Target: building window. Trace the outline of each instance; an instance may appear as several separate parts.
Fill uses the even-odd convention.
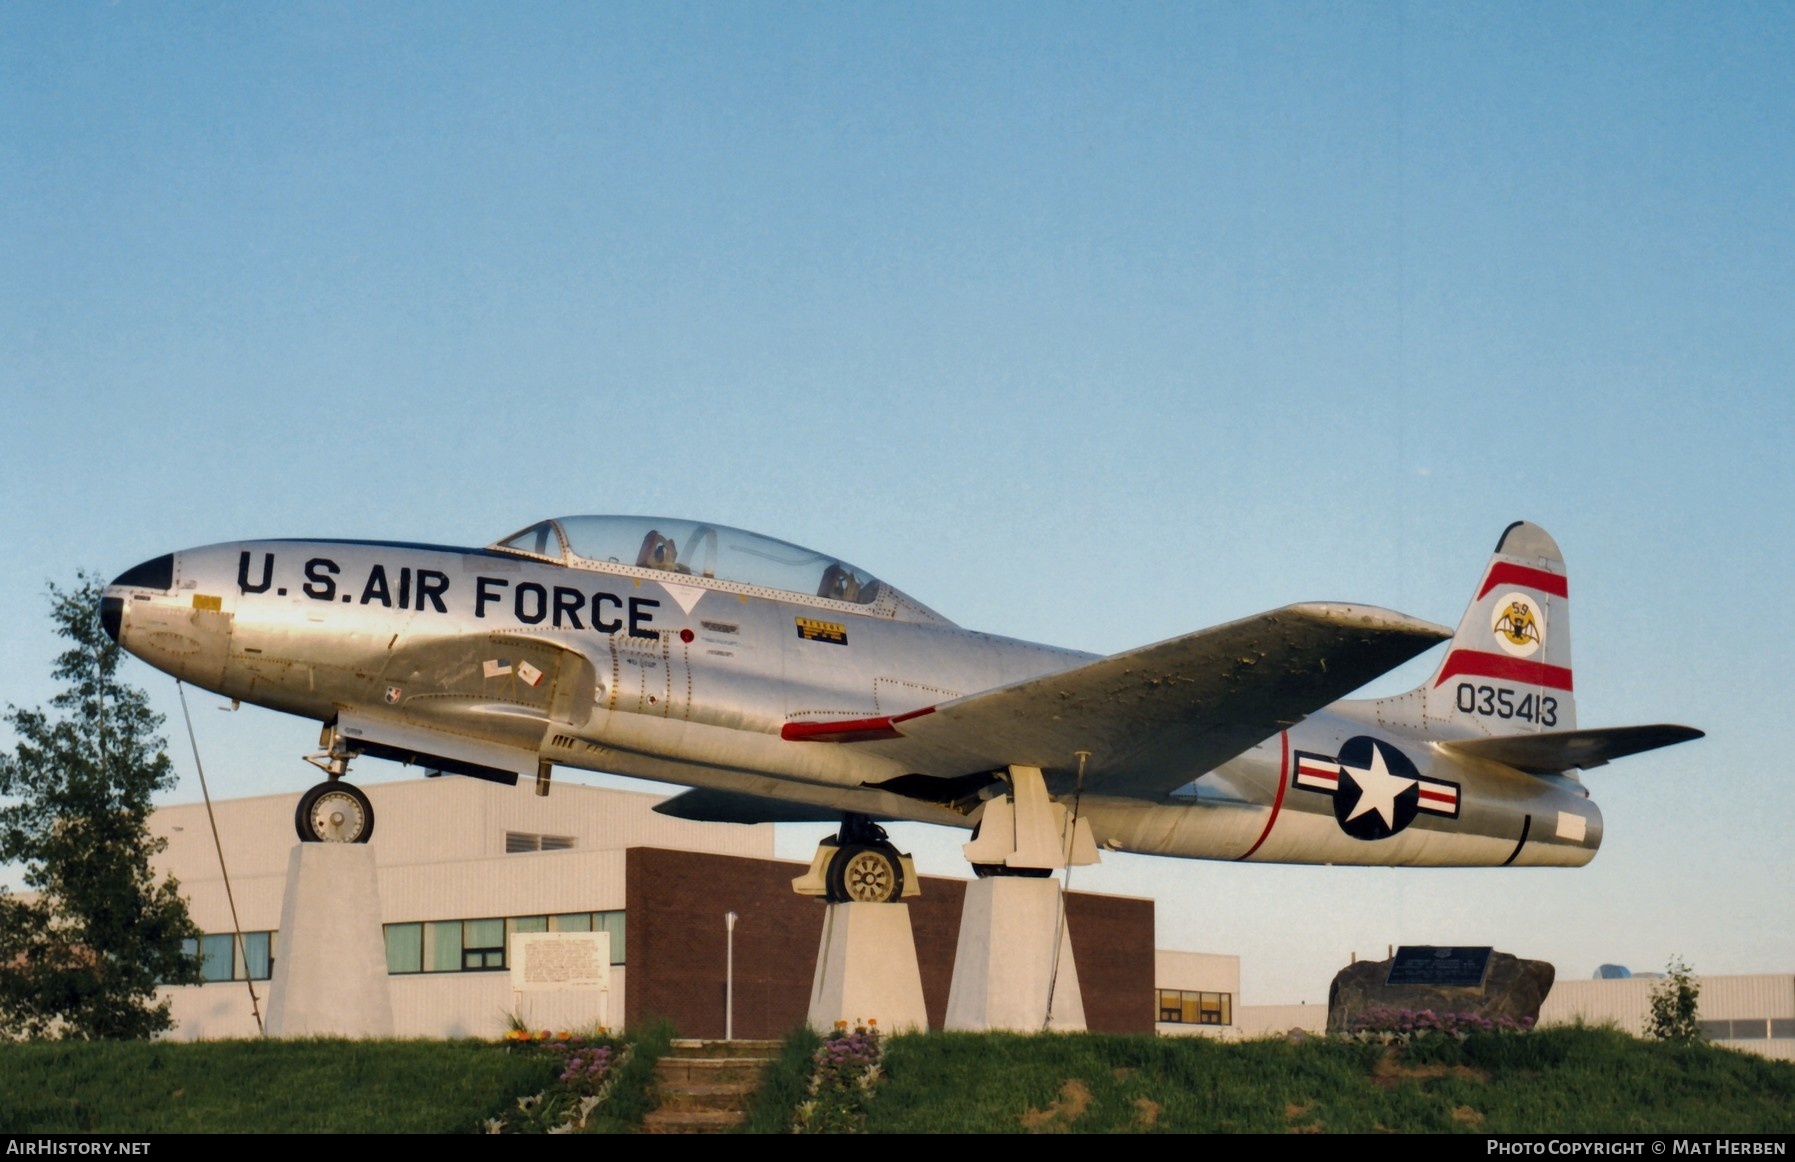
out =
[[[1774,1036],[1772,1026],[1775,1022],[1766,1018],[1701,1021],[1700,1026],[1704,1039],[1715,1041],[1725,1041],[1764,1040]]]
[[[1158,1019],[1160,1023],[1232,1026],[1232,997],[1229,993],[1158,989]]]
[[[252,980],[271,980],[273,955],[274,931],[243,933],[243,944],[240,950],[245,962],[243,966],[245,978]]]
[[[207,934],[199,939],[199,952],[201,959],[201,977],[207,983],[223,982],[235,979],[234,968],[234,934]]]
[[[233,933],[206,934],[200,940],[183,940],[183,953],[201,960],[202,983],[271,979],[275,933],[270,931],[242,933],[241,943]]]
[[[569,850],[575,846],[575,837],[546,835],[507,831],[505,838],[505,850],[507,854]]]
[[[390,924],[385,926],[385,935],[388,970],[390,974],[418,973],[423,969],[423,925],[418,923],[403,924]]]
[[[465,920],[463,929],[462,971],[501,970],[505,968],[505,921],[500,919]]]
[[[424,940],[425,972],[457,972],[462,970],[462,921],[447,921],[424,924]]]
[[[625,913],[620,910],[603,912],[560,914],[548,917],[550,931],[604,931],[610,933],[610,961],[613,966],[623,965],[626,961],[625,930]]]
[[[520,932],[569,931],[609,931],[611,965],[625,964],[624,911],[612,911],[465,920],[398,923],[385,925],[386,954],[389,974],[477,972],[505,970],[510,934]]]
[[[610,959],[613,966],[625,964],[625,914],[622,910],[593,914],[594,925],[593,930],[604,930],[610,934]]]

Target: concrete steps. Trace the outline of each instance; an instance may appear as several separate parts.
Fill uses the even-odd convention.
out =
[[[706,1041],[677,1039],[657,1064],[656,1090],[658,1106],[643,1120],[645,1133],[717,1133],[730,1131],[745,1122],[748,1103],[759,1087],[765,1069],[772,1063],[780,1045],[778,1041]]]

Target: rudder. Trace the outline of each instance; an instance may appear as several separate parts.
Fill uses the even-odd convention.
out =
[[[1558,546],[1544,528],[1519,520],[1505,529],[1441,665],[1427,684],[1428,718],[1471,720],[1481,733],[1499,735],[1575,729],[1567,571]]]
[[[1444,657],[1434,674],[1417,690],[1382,702],[1382,713],[1406,717],[1419,708],[1424,724],[1455,726],[1447,734],[1501,736],[1575,729],[1567,571],[1558,545],[1544,529],[1522,520],[1505,528]]]

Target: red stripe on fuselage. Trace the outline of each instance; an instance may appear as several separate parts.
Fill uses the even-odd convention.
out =
[[[1434,684],[1436,688],[1450,678],[1461,675],[1486,677],[1519,683],[1545,686],[1569,692],[1573,689],[1572,672],[1569,668],[1498,654],[1461,649],[1452,651],[1446,659]]]
[[[1568,580],[1567,576],[1509,562],[1497,561],[1490,569],[1475,599],[1480,600],[1498,585],[1505,584],[1521,585],[1550,595],[1568,598]]]
[[[893,716],[882,716],[863,719],[814,722],[788,722],[781,727],[781,738],[788,741],[812,741],[846,743],[904,737],[893,725],[932,713],[935,707],[929,707]]]
[[[781,738],[788,741],[845,742],[868,741],[901,737],[901,733],[894,729],[889,715],[867,719],[818,722],[788,722],[781,727]]]
[[[1281,759],[1278,789],[1270,816],[1262,833],[1248,851],[1236,858],[1237,861],[1249,858],[1264,843],[1279,815],[1288,782],[1290,753],[1288,735],[1287,731],[1281,733]]]

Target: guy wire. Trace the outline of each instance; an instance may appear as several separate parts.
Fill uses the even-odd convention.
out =
[[[197,742],[182,682],[177,678],[177,688],[201,785],[211,831],[232,918],[236,955],[241,955],[245,968],[245,982],[251,1001],[252,1013],[260,1035],[266,1036],[257,995],[252,982],[246,949],[225,861],[209,790],[197,746]]]

